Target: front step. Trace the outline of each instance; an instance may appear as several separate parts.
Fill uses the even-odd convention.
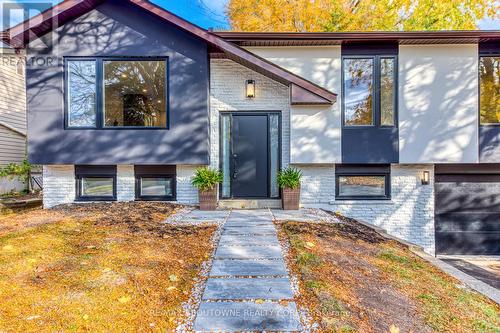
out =
[[[221,209],[263,209],[267,208],[274,209],[281,209],[282,206],[281,199],[224,199],[219,201],[218,206]]]

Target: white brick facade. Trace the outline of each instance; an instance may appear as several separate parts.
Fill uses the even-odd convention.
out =
[[[74,201],[76,193],[75,174],[73,165],[45,165],[43,168],[43,204],[44,208],[49,208],[59,204],[70,203]]]
[[[290,132],[290,112],[289,91],[288,87],[270,79],[230,60],[224,59],[211,59],[210,94],[210,167],[219,169],[219,121],[220,111],[280,111],[282,126],[282,165],[286,166],[289,162]],[[177,166],[177,202],[185,204],[194,204],[198,202],[198,190],[191,185],[191,181],[197,166]],[[245,82],[248,78],[256,81],[256,98],[249,99],[245,97]]]
[[[282,133],[282,165],[287,166],[290,159],[290,101],[289,97],[290,93],[288,87],[266,77],[239,64],[227,59],[212,59],[210,63],[211,67],[210,84],[210,166],[214,168],[219,168],[219,111],[281,111]],[[250,79],[254,80],[256,89],[255,97],[250,99],[245,97],[245,82]]]
[[[135,200],[135,173],[133,165],[117,165],[117,169],[116,192],[118,201],[131,201]]]
[[[183,165],[177,165],[176,185],[177,203],[188,204],[194,204],[198,203],[198,192],[196,188],[191,185],[191,181],[196,169],[199,166]]]
[[[303,172],[301,201],[302,205],[308,207],[322,207],[329,210],[339,212],[343,215],[383,228],[390,234],[421,246],[429,253],[433,254],[435,250],[434,229],[434,165],[391,165],[391,201],[373,201],[365,200],[355,201],[335,200],[335,173],[334,166],[325,167],[307,166],[300,166]],[[420,176],[423,170],[430,170],[430,185],[421,185]]]

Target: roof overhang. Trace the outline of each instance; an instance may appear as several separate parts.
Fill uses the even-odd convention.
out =
[[[472,31],[413,31],[403,32],[399,31],[393,32],[318,32],[308,33],[286,32],[216,32],[217,35],[228,41],[243,46],[306,46],[329,45],[339,45],[353,43],[382,43],[393,42],[404,45],[407,44],[462,44],[486,42],[500,42],[500,30],[474,30]]]
[[[222,52],[230,59],[290,87],[292,102],[299,99],[302,104],[334,104],[338,95],[322,87],[252,53],[210,31],[205,30],[146,0],[124,0],[133,4],[169,23],[199,38]],[[90,11],[105,0],[66,0],[61,3],[42,13],[2,33],[2,40],[15,48],[23,48],[26,44],[65,23]],[[300,92],[300,96],[294,96]]]

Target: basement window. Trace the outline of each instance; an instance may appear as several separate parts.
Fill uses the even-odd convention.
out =
[[[385,200],[390,199],[390,165],[338,165],[336,168],[336,199],[341,200]]]
[[[136,185],[136,200],[167,201],[175,200],[175,190],[176,170],[175,166],[169,165],[135,165]]]
[[[116,166],[84,166],[80,165],[75,167],[77,201],[112,201],[116,200]]]

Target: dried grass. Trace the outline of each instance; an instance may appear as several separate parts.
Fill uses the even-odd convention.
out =
[[[0,310],[0,331],[28,332],[33,331],[172,331],[183,315],[181,306],[188,298],[202,262],[208,259],[211,248],[210,238],[215,230],[214,226],[197,226],[175,227],[159,223],[175,210],[175,206],[158,203],[68,205],[51,210],[36,210],[8,216],[0,220],[1,233],[0,239],[0,296],[2,303]]]

